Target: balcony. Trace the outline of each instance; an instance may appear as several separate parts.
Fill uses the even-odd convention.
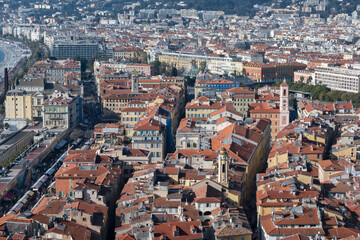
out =
[[[64,120],[64,118],[60,117],[49,117],[50,120]]]

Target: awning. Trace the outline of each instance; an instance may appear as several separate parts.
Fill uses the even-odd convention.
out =
[[[34,192],[32,191],[28,191],[27,193],[31,198],[34,194]]]
[[[13,212],[18,213],[23,206],[23,204],[18,202],[19,203],[17,203],[13,206],[12,211],[15,211]]]
[[[32,189],[36,191],[43,185],[43,181],[37,181],[32,187]]]
[[[60,149],[66,145],[67,141],[65,140],[61,140],[60,143],[55,146],[55,149],[59,150]]]
[[[22,198],[20,202],[25,205],[27,203],[28,199],[29,198]]]
[[[38,179],[36,183],[32,186],[32,189],[36,191],[45,183],[48,178],[48,176],[44,175],[42,177]]]
[[[51,175],[53,174],[55,170],[52,168],[51,168],[47,170],[45,174],[50,176]]]
[[[46,181],[48,178],[48,176],[44,175],[39,179],[43,182],[47,182]]]

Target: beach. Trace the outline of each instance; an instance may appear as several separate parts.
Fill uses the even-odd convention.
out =
[[[0,78],[4,78],[4,69],[7,68],[11,71],[15,68],[17,68],[19,63],[23,61],[26,58],[30,57],[31,53],[29,49],[21,43],[19,42],[15,42],[3,39],[0,39],[0,50],[4,55],[3,61],[0,62]]]

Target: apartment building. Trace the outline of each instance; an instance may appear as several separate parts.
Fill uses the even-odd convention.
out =
[[[209,81],[205,80],[197,80],[195,83],[195,98],[199,97],[200,95],[204,95],[210,97],[215,97],[217,93],[220,93],[225,91],[228,89],[233,88],[237,86],[236,82],[230,80],[224,79],[214,79]]]
[[[48,128],[59,127],[70,128],[74,128],[81,121],[82,117],[82,103],[81,99],[77,96],[66,93],[55,91],[43,104],[44,108],[43,117],[43,126]]]
[[[48,83],[51,83],[64,84],[66,78],[68,78],[70,73],[74,74],[73,75],[72,77],[76,77],[78,79],[76,80],[81,80],[81,65],[80,61],[76,61],[72,59],[67,59],[65,60],[48,60],[40,61],[34,64],[34,67],[36,71],[42,71],[42,69],[45,73],[45,78]]]
[[[242,52],[236,54],[237,57],[241,59],[241,61],[246,62],[253,62],[258,63],[260,64],[264,62],[264,58],[261,54],[253,52],[242,51]]]
[[[100,123],[94,126],[94,132],[95,146],[102,146],[100,145],[107,143],[105,144],[113,145],[121,143],[124,135],[125,135],[125,129],[123,125],[118,123]]]
[[[294,82],[301,82],[309,84],[313,84],[314,86],[315,76],[315,71],[311,70],[301,70],[294,72]]]
[[[272,62],[264,64],[252,63],[248,63],[244,65],[243,70],[244,68],[244,74],[251,79],[256,82],[273,82],[277,80],[284,80],[282,79],[290,80],[294,80],[294,72],[300,70],[305,69],[307,65],[295,62],[293,63],[279,63]]]
[[[113,55],[115,59],[120,59],[118,60],[124,59],[128,59],[133,58],[137,56],[139,57],[141,53],[143,53],[142,49],[137,47],[127,46],[121,46],[113,48]]]
[[[124,108],[122,111],[121,120],[122,124],[123,124],[127,127],[133,128],[140,119],[142,115],[146,112],[147,108],[133,107],[127,107],[129,108]]]
[[[303,234],[307,236],[311,239],[316,239],[320,235],[324,235],[324,231],[322,227],[321,217],[319,209],[315,208],[311,208],[299,206],[288,210],[278,211],[260,218],[261,224],[261,239],[273,240],[290,236],[297,234]]]
[[[214,74],[220,74],[229,73],[231,69],[232,58],[220,55],[209,55],[193,53],[184,53],[166,52],[162,52],[159,56],[159,61],[167,63],[174,66],[179,69],[185,69],[194,61],[199,68],[201,62],[207,62],[207,70]]]
[[[147,150],[152,152],[151,162],[161,161],[164,160],[166,152],[166,135],[165,126],[160,122],[152,118],[148,118],[143,120],[142,120],[137,123],[134,129],[134,134],[132,138],[132,144],[134,148]]]
[[[201,118],[209,117],[209,114],[226,106],[230,107],[231,108],[233,107],[232,104],[224,102],[214,102],[210,100],[210,98],[203,96],[202,96],[197,99],[193,99],[191,102],[187,103],[185,108],[186,112],[186,118],[190,118],[194,117]]]
[[[226,101],[233,101],[235,110],[245,115],[246,116],[248,115],[249,105],[255,102],[255,92],[247,88],[241,87],[236,87],[227,90],[223,93],[222,94],[223,99]]]
[[[131,63],[126,65],[126,72],[127,72],[131,73],[135,71],[140,74],[148,76],[150,76],[154,75],[154,69],[152,65],[139,63]]]
[[[360,64],[351,65],[347,65],[344,67],[334,67],[334,65],[324,63],[315,69],[315,84],[322,84],[333,90],[343,91],[347,92],[358,93],[360,92]]]
[[[42,117],[44,98],[45,98],[43,94],[39,92],[33,93],[27,93],[26,91],[16,90],[11,90],[7,92],[5,103],[5,119],[7,123],[11,126],[16,126],[17,129],[19,129],[26,125],[28,121],[42,121]]]
[[[60,197],[67,196],[74,199],[79,198],[81,194],[77,190],[77,185],[86,179],[99,186],[103,186],[107,188],[108,192],[106,195],[110,194],[110,192],[115,191],[119,183],[120,177],[120,170],[116,168],[108,168],[104,166],[92,165],[86,166],[75,166],[63,167],[56,173],[54,177],[56,181],[56,195]],[[103,176],[100,179],[99,176]],[[93,194],[98,194],[94,192]]]
[[[51,56],[56,58],[57,59],[65,59],[77,57],[77,56],[83,59],[89,60],[94,56],[99,56],[100,54],[100,48],[99,43],[95,42],[83,41],[56,41],[51,45],[50,52],[51,52]]]
[[[32,105],[32,96],[24,91],[18,90],[10,90],[7,94],[5,102],[5,118],[8,119],[24,119],[33,120]]]

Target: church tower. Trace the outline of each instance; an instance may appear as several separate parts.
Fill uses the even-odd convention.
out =
[[[139,79],[136,72],[134,70],[134,72],[131,77],[131,84],[132,82],[131,91],[133,93],[139,93]]]
[[[229,165],[228,156],[225,148],[221,148],[220,152],[218,156],[218,183],[226,187],[228,187],[228,173]]]
[[[280,86],[280,107],[279,105],[280,111],[280,131],[289,124],[289,87],[285,80],[284,80],[282,84]]]

